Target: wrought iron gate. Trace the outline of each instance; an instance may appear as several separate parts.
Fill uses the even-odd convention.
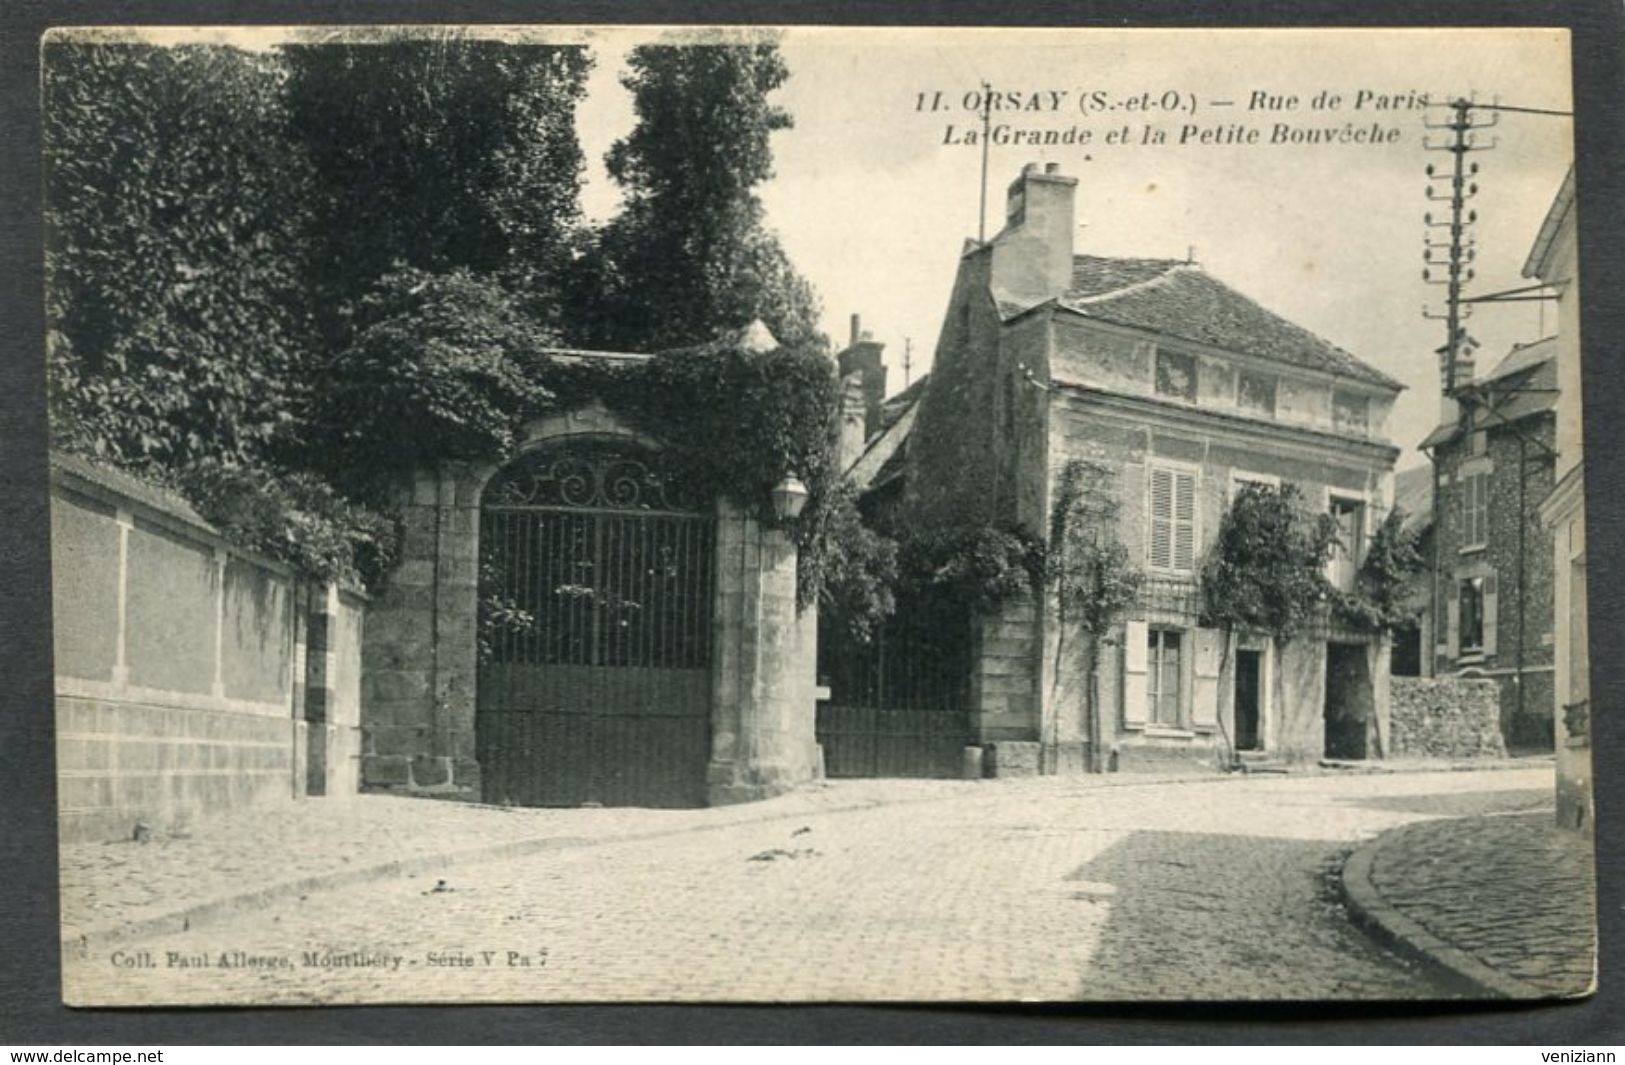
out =
[[[659,806],[702,806],[708,758],[715,524],[706,501],[686,490],[657,456],[619,442],[595,441],[531,455],[498,474],[482,500],[480,663],[477,699],[477,746],[486,801],[532,806],[597,804]]]
[[[968,618],[944,618],[915,604],[900,601],[897,611],[867,643],[856,641],[834,625],[823,625],[819,641],[819,675],[830,688],[830,699],[818,706],[816,732],[823,751],[826,774],[831,777],[956,777],[961,773],[962,750],[971,739],[968,699],[970,632]]]

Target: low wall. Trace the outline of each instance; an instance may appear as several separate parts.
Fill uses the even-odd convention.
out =
[[[1481,679],[1392,677],[1391,682],[1392,756],[1404,758],[1505,758],[1507,753],[1500,725],[1499,689],[1495,682]]]
[[[325,764],[328,749],[355,745],[356,639],[321,657],[327,673],[306,678],[306,627],[315,597],[285,566],[235,550],[183,501],[121,473],[68,456],[53,456],[51,476],[53,616],[60,835],[66,841],[130,838],[139,825],[156,834],[226,809],[282,801],[306,794],[312,748],[318,745]],[[327,702],[335,716],[313,723],[305,720],[306,696],[311,681],[324,692],[339,685]],[[340,771],[316,793],[355,789]],[[350,601],[359,625],[359,599]]]

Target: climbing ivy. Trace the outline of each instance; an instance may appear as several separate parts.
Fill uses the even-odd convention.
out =
[[[1372,538],[1351,592],[1336,591],[1332,599],[1339,618],[1347,624],[1373,632],[1386,632],[1405,625],[1416,618],[1418,609],[1409,602],[1413,578],[1427,565],[1419,546],[1421,531],[1408,527],[1404,511],[1396,507],[1389,514]]]
[[[1313,513],[1305,504],[1302,490],[1290,483],[1277,487],[1245,482],[1223,518],[1214,546],[1203,564],[1200,581],[1204,625],[1232,631],[1249,630],[1268,633],[1281,642],[1289,640],[1307,624],[1332,590],[1323,575],[1336,535],[1335,521],[1328,515]]]

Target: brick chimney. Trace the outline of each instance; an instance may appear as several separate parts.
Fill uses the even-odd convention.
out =
[[[887,369],[883,362],[883,344],[875,341],[861,327],[861,317],[852,313],[850,320],[850,344],[837,355],[839,374],[843,380],[854,376],[858,379],[863,401],[865,439],[880,430],[880,407],[886,391]]]
[[[1058,164],[1028,163],[1007,189],[1005,227],[993,238],[992,287],[997,298],[1030,307],[1062,294],[1072,286],[1077,178],[1061,175]]]

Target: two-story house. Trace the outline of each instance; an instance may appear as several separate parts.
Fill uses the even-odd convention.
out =
[[[1462,371],[1471,372],[1472,361],[1459,362],[1456,395],[1444,398],[1446,418],[1419,446],[1433,458],[1439,506],[1434,522],[1431,571],[1433,615],[1440,619],[1432,674],[1490,678],[1500,685],[1501,733],[1510,752],[1552,751],[1553,610],[1550,531],[1542,525],[1537,507],[1553,486],[1557,374],[1554,338],[1517,346],[1486,374],[1461,382]]]
[[[1239,750],[1288,759],[1380,756],[1387,743],[1388,640],[1324,625],[1280,645],[1257,633],[1227,634],[1201,626],[1197,576],[1236,486],[1248,481],[1294,485],[1338,520],[1346,550],[1333,560],[1329,577],[1351,585],[1365,541],[1391,505],[1395,448],[1387,441],[1386,422],[1401,384],[1338,347],[1271,312],[1187,260],[1105,258],[1075,253],[1077,180],[1032,163],[1009,186],[1004,227],[992,240],[965,244],[929,380],[909,421],[907,454],[901,514],[923,527],[1012,522],[1042,534],[1061,472],[1073,458],[1105,464],[1120,504],[1120,538],[1149,579],[1136,606],[1111,639],[1098,679],[1098,721],[1090,722],[1082,665],[1057,648],[1055,602],[1017,603],[978,623],[968,685],[973,741],[992,748],[995,768],[1037,764],[1031,748],[1046,749],[1062,767],[1100,763],[1125,769],[1192,761],[1208,764]]]

